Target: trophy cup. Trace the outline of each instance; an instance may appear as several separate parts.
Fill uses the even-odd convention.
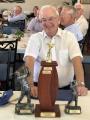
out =
[[[60,112],[59,105],[57,104],[55,104],[56,97],[58,88],[58,77],[56,68],[57,64],[57,62],[56,61],[52,61],[51,58],[51,49],[53,48],[54,44],[49,43],[48,46],[49,47],[47,55],[46,61],[41,61],[41,65],[42,67],[39,75],[38,88],[38,96],[40,104],[36,104],[35,111],[35,117],[60,117]]]
[[[65,113],[68,114],[80,114],[81,112],[81,107],[77,105],[78,101],[78,95],[76,87],[76,81],[72,81],[74,82],[71,82],[71,86],[72,94],[72,101],[71,99],[65,107]],[[71,104],[73,100],[74,98],[75,104],[76,105],[71,105]]]
[[[27,71],[29,70],[25,68],[25,74],[17,77],[18,80],[20,80],[21,88],[21,94],[19,98],[18,102],[15,106],[15,112],[16,114],[20,114],[25,115],[23,114],[28,114],[28,115],[33,113],[34,111],[34,104],[31,104],[31,99],[30,92],[30,88],[29,88],[27,80],[26,81],[27,77],[31,74]],[[25,96],[27,97],[27,102],[25,102],[23,103],[22,101]]]

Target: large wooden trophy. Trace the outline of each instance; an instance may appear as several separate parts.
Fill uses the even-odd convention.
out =
[[[35,113],[35,117],[60,117],[60,112],[59,105],[55,104],[56,97],[58,88],[58,77],[56,68],[57,64],[57,62],[56,61],[52,61],[51,58],[51,49],[54,45],[55,44],[48,43],[49,50],[48,51],[47,55],[47,59],[46,61],[42,61],[41,64],[42,68],[40,72],[38,86],[38,95],[40,104],[36,104]]]

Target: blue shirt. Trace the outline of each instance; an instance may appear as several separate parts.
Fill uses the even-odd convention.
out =
[[[32,18],[32,19],[28,25],[27,28],[27,30],[30,30],[34,32],[41,32],[43,30],[42,25],[38,18],[36,17],[34,18]]]
[[[83,40],[83,35],[81,31],[80,32],[80,28],[79,25],[75,24],[73,24],[69,26],[64,29],[67,30],[73,33],[77,39],[77,41],[79,41]]]
[[[26,15],[22,13],[16,16],[8,16],[8,21],[10,22],[14,22],[20,20],[25,20],[26,16]]]

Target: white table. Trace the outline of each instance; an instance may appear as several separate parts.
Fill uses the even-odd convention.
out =
[[[36,120],[34,119],[41,120],[90,120],[90,91],[89,91],[87,96],[80,96],[79,98],[78,105],[81,106],[82,112],[80,115],[68,115],[64,113],[64,109],[65,105],[67,102],[61,101],[56,101],[56,104],[57,102],[60,106],[61,113],[61,117],[59,118],[35,118],[35,116],[33,115],[19,115],[15,114],[15,105],[17,102],[17,100],[16,100],[19,96],[20,92],[16,91],[15,90],[14,94],[10,100],[10,102],[6,105],[2,107],[0,107],[0,120]],[[32,103],[36,104],[36,103],[40,102],[37,100],[32,100]]]
[[[26,37],[22,38],[20,39],[22,40],[18,41],[17,52],[17,53],[22,54],[26,53],[25,52],[25,51],[28,41],[29,38],[24,38]]]
[[[31,31],[26,31],[24,34],[24,38],[23,36],[19,42],[18,40],[17,53],[24,54],[25,52],[26,47],[28,43],[29,38],[32,34]]]
[[[20,41],[18,41],[17,49],[17,53],[24,54],[25,52],[26,47],[28,43],[29,37],[30,37],[32,33],[30,32],[26,32],[28,33],[24,33],[24,37],[22,37]],[[0,41],[7,41],[15,39],[14,40],[16,39],[15,36],[16,35],[10,34],[12,35],[7,35],[5,33],[3,38],[0,38]],[[7,36],[7,37],[6,38],[6,36]]]

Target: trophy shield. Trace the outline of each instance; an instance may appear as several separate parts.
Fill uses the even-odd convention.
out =
[[[59,105],[57,104],[55,104],[57,94],[58,86],[58,77],[56,68],[57,64],[57,62],[55,61],[51,61],[51,57],[50,52],[49,54],[51,48],[50,48],[48,53],[47,53],[49,56],[47,60],[45,61],[41,61],[41,65],[42,67],[39,75],[38,88],[38,96],[40,104],[36,104],[35,113],[35,117],[60,117],[60,112]]]

